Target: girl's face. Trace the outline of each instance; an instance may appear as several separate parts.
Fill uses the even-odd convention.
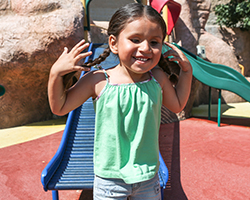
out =
[[[140,18],[129,23],[125,27],[120,33],[118,37],[111,35],[109,39],[109,44],[111,49],[113,53],[118,54],[121,66],[125,67],[131,72],[138,74],[142,74],[147,72],[157,65],[159,61],[161,55],[163,36],[162,31],[160,27],[157,23],[151,21],[144,17],[145,18]]]

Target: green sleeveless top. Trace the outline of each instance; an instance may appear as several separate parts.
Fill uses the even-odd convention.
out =
[[[99,96],[93,101],[96,114],[95,131],[94,158],[94,173],[98,176],[105,178],[116,178],[123,179],[127,184],[131,184],[151,179],[158,172],[159,166],[159,152],[158,137],[161,117],[162,91],[160,86],[150,72],[151,78],[146,81],[136,83],[122,84],[110,84],[106,71],[104,69],[104,73],[106,77],[107,83]]]

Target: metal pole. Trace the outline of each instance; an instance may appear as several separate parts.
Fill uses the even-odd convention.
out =
[[[220,127],[221,119],[221,89],[219,89],[219,93],[218,102],[218,127]]]
[[[163,12],[162,16],[166,24],[167,30],[168,28],[168,7],[169,6],[165,5],[162,10],[162,14]],[[165,40],[167,42],[169,42],[169,37],[167,34]]]
[[[86,0],[81,0],[82,3],[84,8],[84,27],[88,27],[86,26],[88,26],[87,19],[87,13]],[[87,43],[88,41],[88,30],[85,30],[85,28],[84,29],[84,38]]]
[[[209,98],[208,111],[208,119],[211,120],[211,104],[212,100],[211,95],[211,87],[209,87]]]
[[[55,200],[59,200],[59,195],[57,190],[52,190],[52,199]]]

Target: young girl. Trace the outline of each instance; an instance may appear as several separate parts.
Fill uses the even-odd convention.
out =
[[[51,69],[48,87],[49,100],[52,112],[58,115],[64,115],[83,104],[88,98],[92,97],[96,114],[95,142],[94,151],[94,170],[95,174],[94,189],[94,199],[153,199],[157,200],[161,198],[159,181],[157,173],[159,168],[158,152],[159,154],[158,139],[162,104],[175,113],[182,111],[189,97],[192,75],[192,68],[188,60],[182,52],[172,44],[166,44],[173,49],[166,52],[162,57],[161,52],[164,39],[166,35],[166,25],[159,13],[149,6],[133,3],[120,8],[112,17],[108,28],[109,46],[100,57],[83,67],[76,65],[80,60],[90,55],[92,52],[80,53],[90,45],[83,41],[79,42],[69,53],[67,47]],[[93,71],[86,74],[70,89],[65,90],[63,79],[65,75],[75,71],[88,71],[90,66],[100,63],[108,56],[111,51],[118,56],[120,63],[110,69]],[[162,66],[164,58],[171,57],[170,61],[177,61],[181,69],[177,85],[173,87],[167,76],[160,67],[166,70],[167,66]]]

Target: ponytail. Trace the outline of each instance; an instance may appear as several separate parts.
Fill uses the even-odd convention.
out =
[[[110,55],[111,51],[109,47],[107,47],[100,56],[92,61],[91,59],[89,62],[85,63],[81,66],[86,67],[87,67],[91,68],[92,66],[100,64],[102,62]],[[75,82],[74,79],[76,71],[72,71],[74,72],[70,72],[70,73],[63,76],[63,84],[66,92],[73,84],[75,84],[76,80]]]
[[[102,62],[110,55],[111,51],[109,47],[109,46],[105,49],[104,49],[103,53],[99,55],[100,56],[92,61],[90,61],[84,64],[83,66],[86,67],[92,67],[92,66],[100,64]]]
[[[179,65],[172,61],[169,61],[168,58],[164,58],[164,57],[162,54],[158,63],[158,65],[163,71],[169,75],[169,79],[173,85],[176,85],[178,81],[178,75],[175,73],[180,73],[178,72],[179,70]]]

